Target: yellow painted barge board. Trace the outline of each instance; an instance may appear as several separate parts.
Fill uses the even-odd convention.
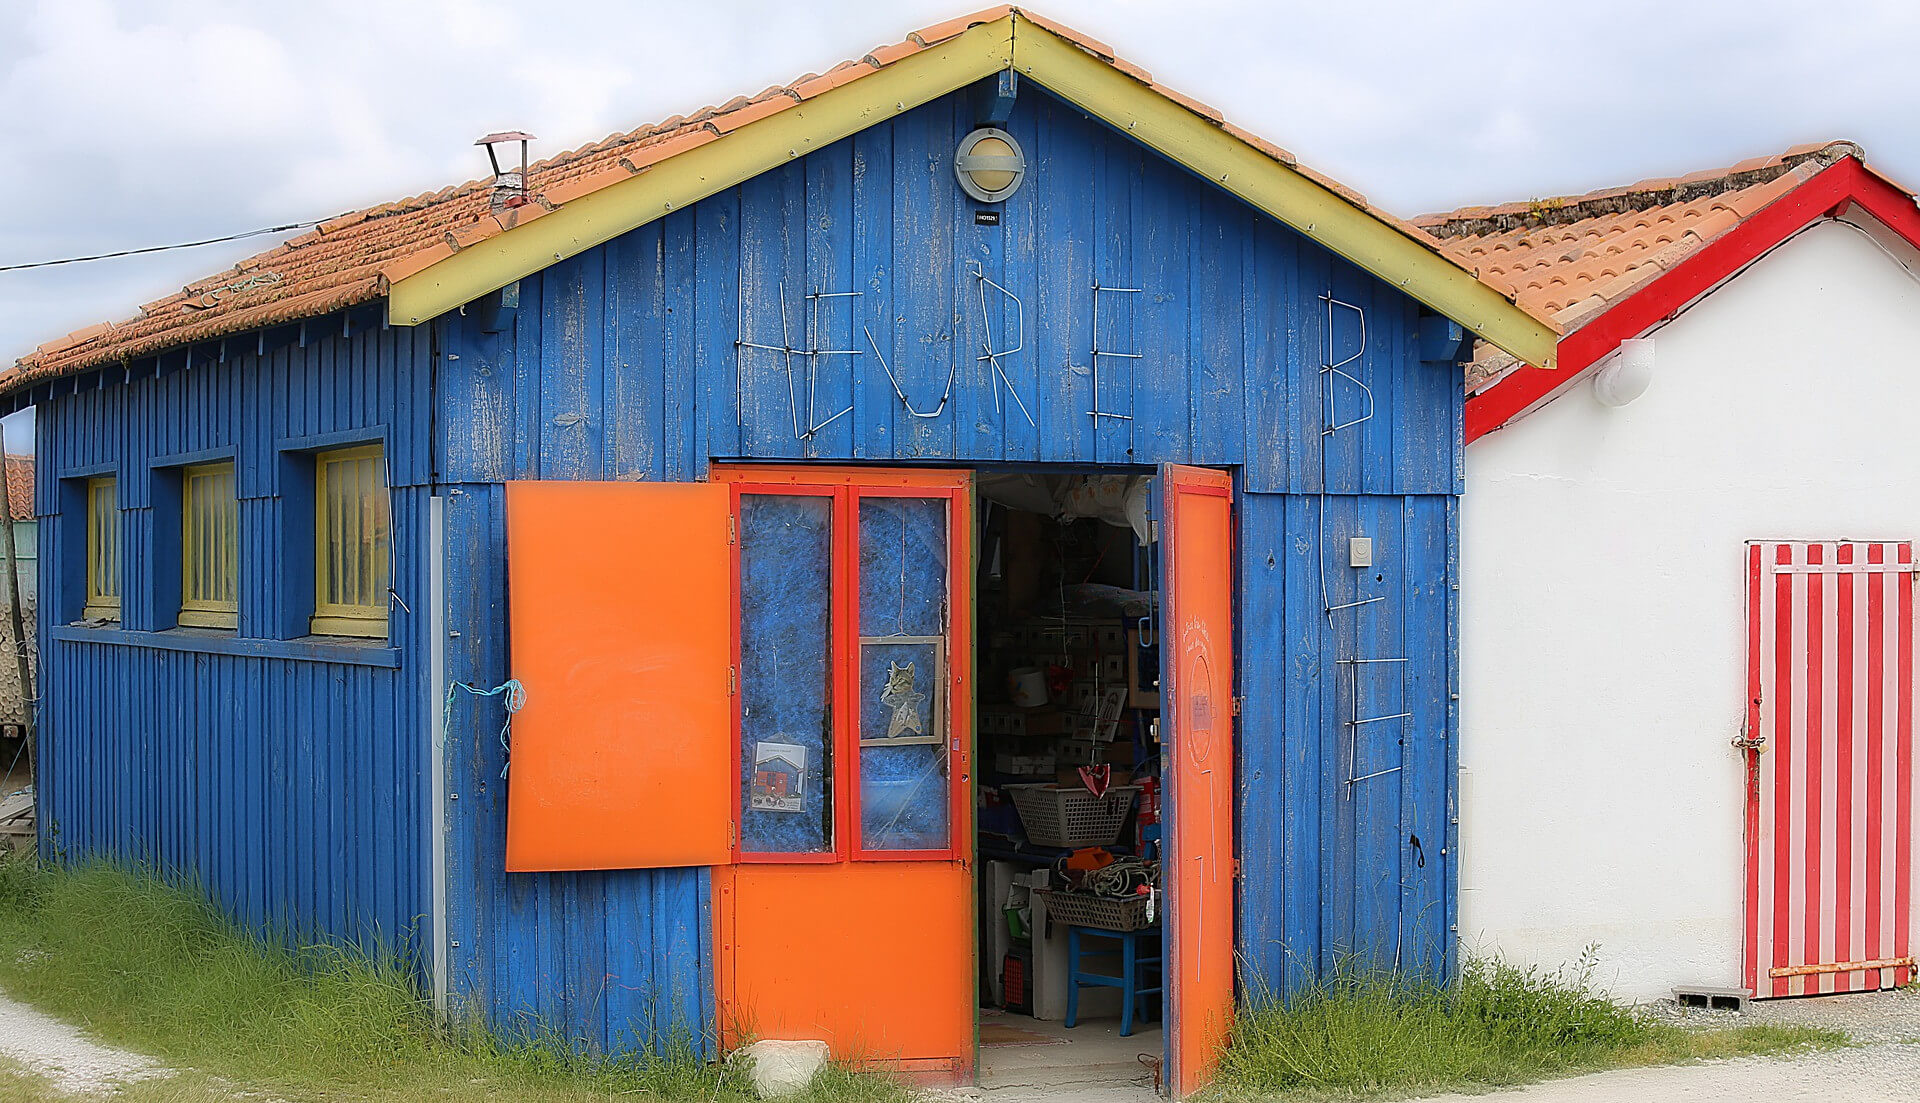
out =
[[[388,306],[391,323],[417,325],[563,259],[1008,67],[1293,228],[1504,350],[1537,367],[1554,368],[1557,334],[1547,325],[1429,247],[1070,42],[1011,14],[648,168],[632,178],[576,199],[525,225],[484,240],[391,285]]]
[[[1530,315],[1471,274],[1397,229],[1065,40],[1024,20],[1017,27],[1014,44],[1015,68],[1021,74],[1292,227],[1506,351],[1536,366],[1553,367],[1557,336],[1550,326]]]
[[[393,284],[389,293],[389,320],[396,325],[417,325],[548,266],[851,135],[1011,66],[1012,16],[970,29],[954,38],[645,169],[634,177],[571,201],[533,221],[484,240]]]

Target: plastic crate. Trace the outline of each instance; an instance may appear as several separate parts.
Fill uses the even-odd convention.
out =
[[[1025,1014],[1032,1014],[1031,953],[1011,949],[1003,958],[1002,975],[1003,1006],[1007,1010]]]
[[[1152,925],[1149,916],[1149,897],[1145,895],[1119,898],[1066,890],[1035,890],[1044,895],[1048,915],[1053,922],[1077,926],[1123,932],[1144,929]]]
[[[1138,786],[1115,786],[1097,798],[1083,787],[1063,787],[1045,784],[1006,785],[1030,841],[1035,845],[1068,849],[1095,846],[1110,846],[1117,841],[1138,790]]]

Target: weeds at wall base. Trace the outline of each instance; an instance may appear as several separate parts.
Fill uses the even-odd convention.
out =
[[[1653,1020],[1592,991],[1592,953],[1554,973],[1518,968],[1493,959],[1468,962],[1454,985],[1358,967],[1340,967],[1330,980],[1285,1000],[1260,992],[1240,1011],[1211,1096],[1218,1103],[1277,1097],[1324,1099],[1381,1099],[1450,1091],[1480,1091],[1602,1069],[1835,1047],[1847,1043],[1844,1034],[1807,1028],[1756,1026],[1697,1032]]]
[[[397,956],[363,954],[336,947],[290,949],[262,941],[230,923],[201,899],[146,872],[95,864],[62,870],[15,857],[0,860],[0,990],[83,1027],[99,1038],[226,1081],[269,1089],[276,1098],[580,1101],[646,1097],[669,1101],[741,1103],[755,1098],[741,1069],[703,1061],[693,1035],[683,1032],[655,1053],[617,1056],[584,1055],[562,1037],[501,1038],[470,1019],[442,1028]],[[834,1069],[798,1103],[905,1103],[908,1091],[885,1078]],[[178,1088],[155,1084],[136,1091],[165,1100]]]

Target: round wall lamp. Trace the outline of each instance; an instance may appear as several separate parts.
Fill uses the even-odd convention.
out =
[[[1026,164],[1022,151],[1011,134],[997,128],[979,128],[969,133],[960,143],[954,159],[955,176],[964,192],[977,201],[992,203],[1003,201],[1017,191],[1025,176]]]

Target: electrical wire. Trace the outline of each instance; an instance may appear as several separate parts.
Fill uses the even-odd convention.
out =
[[[0,272],[16,271],[192,248],[318,226],[321,220],[311,220],[268,227],[195,241],[130,249],[91,255],[5,265],[0,265]]]

